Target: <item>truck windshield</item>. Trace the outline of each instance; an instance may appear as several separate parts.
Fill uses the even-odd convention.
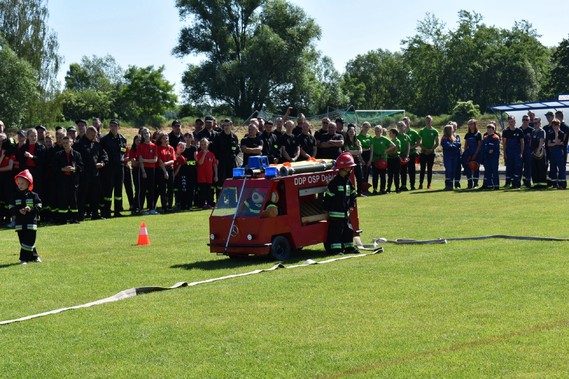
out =
[[[241,188],[231,187],[224,187],[220,195],[219,200],[213,213],[212,216],[233,216],[237,210],[237,216],[242,217],[259,217],[264,203],[265,198],[268,192],[268,188],[244,188],[241,198],[241,202],[238,207],[238,202]]]

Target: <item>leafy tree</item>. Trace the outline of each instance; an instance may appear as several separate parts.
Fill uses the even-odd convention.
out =
[[[551,60],[552,68],[548,80],[548,84],[546,92],[550,98],[555,97],[560,94],[565,94],[569,92],[569,39],[567,38],[561,41],[559,45],[555,49],[552,55]]]
[[[27,121],[26,118],[30,111],[30,109],[38,95],[37,91],[38,85],[35,72],[29,63],[17,57],[0,35],[0,117],[7,126],[11,126],[20,127]]]
[[[70,66],[65,78],[65,88],[69,90],[78,91],[88,90],[87,89],[106,92],[114,92],[118,90],[123,81],[124,71],[112,56],[108,55],[104,57],[91,56],[91,58],[84,56],[80,63],[72,63]]]
[[[47,7],[47,1],[39,0],[0,0],[0,29],[8,44],[18,57],[28,62],[33,69],[37,72],[41,88],[47,93],[57,85],[56,77],[61,63],[61,58],[58,54],[59,45],[56,34],[48,28],[47,21],[49,14]]]
[[[186,94],[191,101],[198,102],[208,101],[228,103],[239,117],[247,117],[255,110],[260,109],[265,105],[270,108],[292,103],[298,108],[307,106],[310,102],[309,95],[313,93],[314,73],[310,72],[311,64],[318,58],[312,42],[320,36],[320,30],[313,19],[307,17],[303,10],[282,0],[176,0],[181,16],[191,22],[181,30],[178,46],[173,51],[180,57],[190,54],[202,55],[206,58],[200,65],[190,65],[183,78]]]
[[[472,118],[476,118],[480,117],[480,111],[479,106],[475,104],[471,100],[467,101],[458,101],[452,111],[452,119],[461,124]]]
[[[379,49],[356,57],[347,63],[343,81],[345,90],[349,94],[351,104],[360,109],[389,109],[402,107],[409,103],[411,90],[409,76],[409,68],[400,53],[392,53],[386,50]]]
[[[114,98],[110,93],[88,89],[81,91],[64,90],[58,97],[59,102],[62,104],[62,110],[64,119],[71,120],[90,117],[110,118],[114,116],[113,110]]]
[[[160,66],[157,70],[152,66],[141,68],[134,66],[130,66],[124,75],[125,83],[121,89],[117,98],[116,109],[117,113],[124,119],[133,120],[138,127],[144,125],[148,122],[152,121],[153,126],[159,126],[158,116],[163,116],[166,111],[175,107],[177,99],[177,96],[173,93],[174,85],[170,83],[163,76],[164,66]]]

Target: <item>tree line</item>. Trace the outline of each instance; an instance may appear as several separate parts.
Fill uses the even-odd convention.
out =
[[[547,47],[540,43],[538,31],[526,20],[516,22],[509,30],[486,25],[481,14],[461,10],[455,28],[449,28],[432,13],[418,21],[415,34],[403,40],[401,51],[393,52],[379,48],[357,56],[348,62],[343,74],[336,70],[331,59],[316,49],[316,42],[321,36],[320,26],[300,8],[284,0],[180,0],[176,2],[183,25],[172,53],[182,59],[190,54],[203,58],[201,63],[189,65],[183,76],[183,105],[178,104],[173,85],[163,77],[164,67],[129,67],[124,71],[112,57],[84,56],[80,62],[70,63],[62,90],[56,79],[62,59],[58,54],[57,34],[47,27],[48,12],[45,0],[0,0],[0,93],[0,118],[10,125],[30,126],[36,123],[61,121],[94,116],[104,118],[119,117],[138,125],[160,125],[169,116],[181,117],[203,113],[205,109],[242,118],[250,116],[254,111],[264,109],[272,113],[283,113],[291,105],[309,114],[325,113],[328,107],[342,108],[350,104],[357,109],[386,109],[403,108],[417,115],[450,113],[457,105],[469,101],[483,110],[493,104],[552,99],[558,94],[569,92],[569,39],[565,39],[556,47]]]

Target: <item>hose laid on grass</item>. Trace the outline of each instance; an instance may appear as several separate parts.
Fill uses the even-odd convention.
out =
[[[208,283],[258,274],[284,268],[289,269],[309,266],[316,264],[324,264],[347,259],[358,258],[383,252],[383,248],[377,246],[373,249],[371,249],[369,253],[365,253],[352,255],[344,255],[320,261],[316,261],[309,259],[301,264],[286,266],[281,263],[276,264],[267,269],[261,269],[239,274],[230,275],[193,282],[179,282],[170,287],[160,287],[156,286],[142,287],[137,287],[124,290],[110,297],[80,305],[72,306],[10,320],[0,321],[0,325],[5,325],[17,322],[27,321],[33,319],[41,317],[60,313],[66,311],[76,309],[86,308],[97,305],[114,302],[149,293],[194,286]],[[366,246],[362,246],[362,250],[370,250]]]
[[[385,242],[399,244],[445,244],[449,241],[479,240],[490,239],[507,239],[522,240],[545,241],[569,241],[569,238],[544,237],[526,236],[517,236],[501,235],[499,234],[497,235],[467,237],[440,238],[431,240],[398,239],[392,240],[388,240],[384,238],[373,239],[374,244],[381,242]]]

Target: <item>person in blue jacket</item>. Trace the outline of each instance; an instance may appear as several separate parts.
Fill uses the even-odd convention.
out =
[[[468,185],[468,189],[474,189],[478,188],[478,185],[480,173],[480,169],[474,170],[471,169],[470,162],[473,161],[478,163],[482,162],[481,156],[482,138],[482,134],[478,131],[477,124],[477,120],[471,119],[467,122],[468,130],[464,138],[464,151],[462,155],[462,163],[467,181]]]
[[[506,166],[506,181],[505,188],[511,186],[512,189],[516,189],[520,188],[521,184],[522,158],[524,147],[524,135],[521,129],[516,128],[516,121],[514,116],[508,116],[508,127],[503,131],[502,140],[504,151],[504,158]]]
[[[532,172],[531,174],[532,164],[532,151],[531,147],[532,141],[532,136],[534,128],[529,125],[530,121],[529,116],[525,115],[522,118],[522,125],[520,129],[522,131],[524,138],[524,149],[522,157],[522,165],[523,183],[526,188],[531,188]]]
[[[495,132],[495,124],[487,124],[487,132],[482,141],[483,162],[485,170],[484,179],[484,189],[494,190],[499,188],[499,175],[498,171],[500,152],[500,137]]]
[[[456,139],[453,125],[449,124],[444,127],[443,132],[443,136],[441,140],[441,144],[443,152],[443,160],[445,168],[445,190],[453,190],[453,184],[459,160],[461,148],[460,141]]]
[[[552,128],[547,135],[547,144],[551,157],[550,177],[552,182],[553,188],[562,189],[566,189],[567,184],[566,181],[566,171],[564,142],[566,137],[565,133],[560,128],[561,122],[557,119],[552,119],[551,124]]]

